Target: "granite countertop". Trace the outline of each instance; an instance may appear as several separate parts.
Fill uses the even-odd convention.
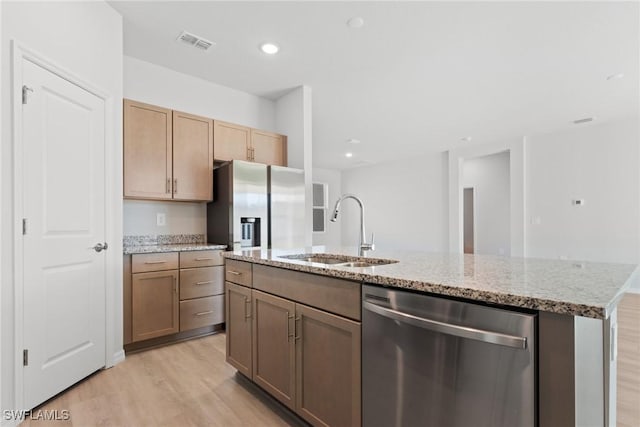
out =
[[[367,267],[348,267],[327,265],[279,257],[283,255],[307,253],[319,253],[353,255],[358,252],[352,248],[336,248],[314,247],[303,249],[283,251],[273,250],[260,250],[228,252],[223,255],[228,258],[277,267],[388,286],[511,306],[534,309],[548,312],[601,319],[608,318],[631,283],[640,279],[640,268],[631,264],[602,263],[460,254],[392,251],[375,251],[370,253],[369,258],[397,260],[397,263]]]
[[[217,244],[195,243],[190,244],[186,243],[187,244],[168,244],[127,246],[123,248],[124,255],[133,254],[154,253],[171,252],[192,251],[215,250],[225,250],[228,246]]]
[[[127,235],[123,237],[123,252],[125,255],[134,254],[153,253],[210,250],[224,250],[228,247],[226,245],[211,243],[205,243],[205,238],[204,234],[175,234],[173,235]]]

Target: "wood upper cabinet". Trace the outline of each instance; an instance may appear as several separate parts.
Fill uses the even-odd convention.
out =
[[[251,289],[228,282],[226,282],[225,300],[226,340],[226,361],[233,366],[241,373],[250,378],[252,377],[252,320],[251,322],[252,300]]]
[[[213,120],[185,113],[173,111],[173,199],[178,200],[213,200]]]
[[[296,411],[300,416],[313,425],[324,426],[361,426],[361,329],[359,323],[300,304],[296,304],[296,316],[298,340],[296,344]]]
[[[253,349],[252,353],[253,371],[253,381],[291,409],[295,411],[295,345],[294,326],[295,303],[291,301],[261,292],[253,290]]]
[[[270,165],[287,166],[286,147],[286,137],[278,134],[252,129],[251,132],[251,147],[252,161]]]
[[[172,110],[124,99],[124,197],[148,199],[172,199],[171,187],[172,171]]]
[[[135,199],[213,201],[213,120],[130,100],[124,100],[124,197]]]
[[[132,330],[132,342],[140,341],[148,339],[171,334],[179,331],[178,270],[173,270],[160,271],[132,274],[131,292]]]
[[[287,159],[286,155],[287,149],[285,136],[234,124],[215,120],[214,125],[214,156],[215,160],[224,161],[239,160],[252,161],[270,165],[287,166]]]
[[[214,120],[214,158],[221,161],[242,160],[250,160],[249,152],[251,136],[251,128],[220,121]]]

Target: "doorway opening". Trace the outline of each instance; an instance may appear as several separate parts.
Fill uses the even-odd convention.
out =
[[[474,254],[474,244],[475,240],[474,235],[474,210],[475,188],[464,188],[463,201],[463,207],[464,227],[463,231],[464,245],[464,254]]]

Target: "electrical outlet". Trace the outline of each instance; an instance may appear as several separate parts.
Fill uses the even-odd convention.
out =
[[[157,227],[158,226],[166,226],[166,214],[164,213],[157,213],[156,218]]]

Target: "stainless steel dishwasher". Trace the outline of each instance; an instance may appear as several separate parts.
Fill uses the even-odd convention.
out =
[[[515,311],[366,285],[363,287],[362,336],[362,375],[363,423],[364,427],[389,426],[524,427],[536,426],[536,314]]]

